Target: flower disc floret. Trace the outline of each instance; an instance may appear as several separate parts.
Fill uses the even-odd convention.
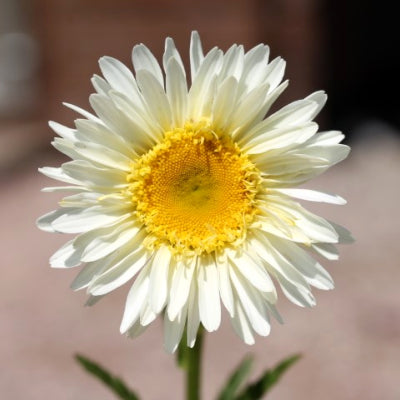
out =
[[[205,122],[197,123],[187,122],[183,128],[177,128],[165,134],[165,139],[132,164],[132,172],[128,175],[128,179],[137,216],[143,223],[150,234],[146,243],[149,248],[156,248],[165,243],[173,253],[189,255],[194,254],[209,253],[222,248],[228,244],[237,245],[243,241],[246,235],[246,227],[256,214],[255,197],[259,180],[259,173],[255,167],[228,136],[219,135]]]

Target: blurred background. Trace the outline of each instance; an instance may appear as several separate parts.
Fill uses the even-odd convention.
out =
[[[255,346],[246,348],[234,334],[225,315],[222,329],[206,338],[204,368],[204,399],[212,399],[231,369],[250,351],[257,357],[254,375],[288,355],[299,352],[305,356],[287,374],[270,395],[269,399],[396,400],[400,398],[398,380],[400,369],[399,245],[400,143],[398,24],[393,2],[386,0],[376,2],[333,0],[201,0],[0,0],[0,243],[3,268],[0,295],[0,355],[3,365],[0,375],[0,397],[6,399],[114,399],[108,391],[81,370],[71,356],[80,352],[106,365],[125,379],[147,399],[183,399],[183,380],[180,372],[173,368],[174,359],[163,352],[161,323],[154,324],[140,339],[131,341],[119,335],[119,325],[128,286],[109,296],[93,308],[84,307],[85,293],[72,293],[68,286],[77,271],[50,270],[47,258],[67,240],[65,236],[50,235],[36,229],[34,219],[55,207],[58,195],[40,193],[40,188],[54,183],[37,173],[38,166],[58,166],[65,159],[49,146],[53,134],[46,124],[50,119],[72,126],[76,115],[60,104],[64,101],[89,109],[88,96],[92,91],[90,77],[99,71],[97,60],[104,55],[114,56],[129,65],[132,46],[143,41],[160,60],[166,36],[172,36],[187,63],[190,30],[199,30],[205,51],[216,45],[225,50],[233,43],[243,43],[247,50],[260,42],[269,43],[273,58],[279,55],[286,59],[290,86],[279,101],[281,105],[324,88],[330,100],[318,120],[322,129],[338,129],[344,131],[353,150],[350,158],[310,184],[314,188],[338,193],[348,200],[347,206],[312,206],[313,210],[348,227],[358,240],[353,246],[342,246],[341,259],[335,263],[324,262],[336,281],[336,291],[316,293],[318,304],[314,310],[304,310],[290,304],[281,296],[279,307],[286,325],[274,324],[270,338],[259,338]]]

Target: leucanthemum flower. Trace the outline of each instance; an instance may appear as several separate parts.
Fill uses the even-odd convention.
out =
[[[286,63],[280,57],[269,62],[269,48],[261,44],[245,53],[243,46],[233,45],[225,54],[216,47],[204,55],[198,34],[193,32],[190,46],[190,68],[191,84],[188,88],[186,71],[172,39],[167,38],[161,68],[152,53],[142,44],[134,47],[132,57],[135,74],[118,60],[103,56],[99,62],[104,79],[96,75],[91,79],[96,92],[89,97],[94,114],[69,104],[65,104],[84,117],[75,121],[74,130],[51,121],[50,126],[61,137],[54,139],[53,146],[73,160],[57,168],[44,167],[39,170],[46,176],[64,182],[67,186],[46,188],[45,191],[72,191],[60,203],[60,208],[40,218],[37,225],[45,231],[78,234],[50,257],[51,266],[59,268],[84,265],[72,284],[74,290],[87,289],[90,304],[129,281],[133,281],[127,300],[120,330],[130,336],[137,336],[160,314],[164,315],[165,347],[174,352],[186,328],[188,346],[193,346],[200,323],[210,332],[218,329],[221,319],[221,301],[229,314],[234,330],[248,344],[254,343],[254,332],[265,337],[270,333],[270,314],[281,320],[275,306],[277,299],[276,282],[292,303],[309,308],[316,303],[310,286],[325,290],[334,288],[331,276],[309,253],[317,253],[329,259],[338,259],[335,244],[350,239],[345,229],[306,210],[296,199],[339,204],[346,203],[340,196],[295,187],[320,174],[347,156],[350,148],[339,143],[344,136],[338,131],[318,132],[318,125],[313,120],[325,103],[326,95],[320,91],[287,106],[265,118],[271,106],[287,86],[287,81],[281,83]]]

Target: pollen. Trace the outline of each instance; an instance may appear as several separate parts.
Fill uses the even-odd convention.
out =
[[[210,253],[229,245],[236,246],[244,241],[246,234],[246,227],[253,219],[256,213],[255,198],[260,180],[258,171],[231,138],[213,131],[205,121],[198,123],[186,123],[184,127],[165,133],[163,141],[159,143],[133,163],[128,178],[130,195],[138,218],[144,225],[149,234],[145,245],[151,249],[156,248],[162,244],[167,245],[173,253],[188,255]]]

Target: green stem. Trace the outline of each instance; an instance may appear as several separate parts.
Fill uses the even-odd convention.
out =
[[[193,348],[186,347],[186,353],[186,400],[200,400],[201,367],[202,343],[202,331],[203,330],[199,329],[197,336],[196,342]]]

